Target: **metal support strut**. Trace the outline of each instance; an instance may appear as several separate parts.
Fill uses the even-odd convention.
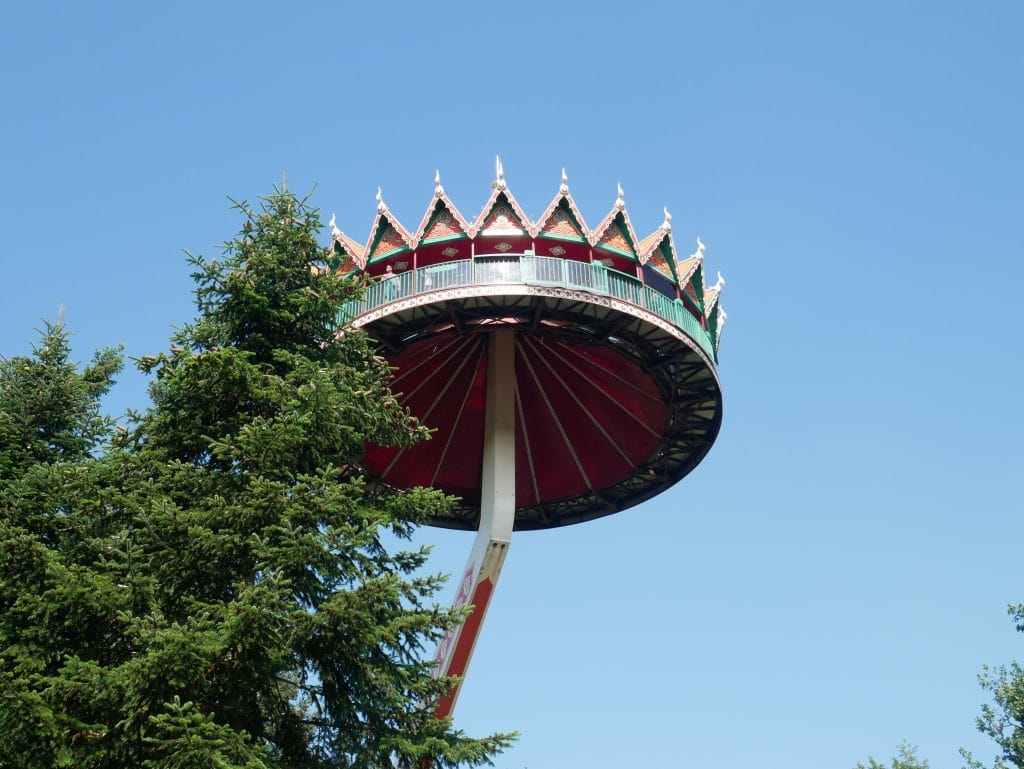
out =
[[[512,328],[494,330],[489,338],[480,518],[479,529],[453,604],[457,607],[472,605],[472,609],[460,626],[452,630],[441,640],[435,658],[437,675],[464,677],[507,552],[514,524],[515,498],[515,333]],[[434,710],[439,719],[451,715],[462,683],[440,700]]]

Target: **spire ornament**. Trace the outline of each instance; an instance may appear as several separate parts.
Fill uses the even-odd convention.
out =
[[[330,218],[329,224],[331,231],[332,238],[336,238],[342,234],[340,230],[336,225],[336,217],[333,211]]]
[[[672,222],[672,217],[667,208],[668,207],[663,207],[664,214],[664,218],[663,222],[660,227],[664,231],[668,232],[672,230],[671,220]]]
[[[691,258],[698,258],[703,259],[704,252],[705,250],[705,246],[698,235],[696,239],[697,243],[697,250],[695,253],[691,254]]]
[[[615,202],[615,207],[620,208],[625,208],[624,196],[624,192],[622,188],[621,183],[617,183],[617,198]]]
[[[377,207],[378,212],[382,213],[386,211],[387,207],[383,200],[382,195],[382,190],[379,185],[376,195]]]
[[[435,178],[434,176],[435,187],[434,192],[436,196],[440,196],[444,194],[444,189],[441,183],[440,175],[439,170],[435,170]]]
[[[569,189],[567,183],[567,176],[565,168],[563,166],[561,174],[561,182],[560,186],[559,191],[562,195],[568,195]]]
[[[496,178],[492,185],[494,189],[502,190],[506,188],[506,183],[504,177],[503,167],[500,155],[496,156]]]
[[[717,281],[713,287],[712,285],[712,290],[720,293],[722,289],[725,284],[725,280],[722,275],[720,271],[718,271],[717,276]]]

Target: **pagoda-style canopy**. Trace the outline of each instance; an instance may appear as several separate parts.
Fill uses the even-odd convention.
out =
[[[679,301],[717,344],[719,321],[718,299],[721,285],[711,289],[704,287],[703,246],[698,237],[698,250],[688,258],[679,259],[673,237],[671,216],[666,208],[662,224],[645,238],[638,238],[627,209],[621,183],[611,210],[593,229],[589,228],[569,189],[564,168],[557,194],[537,220],[532,222],[510,190],[499,157],[491,193],[475,220],[467,221],[445,192],[437,171],[433,195],[415,233],[410,233],[389,210],[378,188],[376,212],[365,247],[358,244],[331,223],[336,269],[344,274],[361,273],[372,279],[382,277],[390,266],[393,275],[434,267],[418,289],[451,286],[461,263],[487,257],[516,256],[542,257],[600,266],[612,273],[626,276],[671,301]],[[402,292],[406,294],[413,283],[412,275],[402,280]],[[451,263],[451,269],[443,271],[444,264]],[[709,303],[713,292],[716,304]]]

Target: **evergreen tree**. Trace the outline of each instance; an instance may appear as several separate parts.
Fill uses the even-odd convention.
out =
[[[992,769],[1024,768],[1024,666],[1017,662],[1012,662],[1009,666],[985,667],[979,679],[982,688],[991,693],[995,704],[985,704],[976,722],[977,729],[991,738],[1000,750],[992,765]],[[1013,619],[1019,632],[1024,632],[1024,604],[1008,606],[1008,612]],[[984,769],[984,765],[966,751],[961,751],[965,759],[967,769]]]
[[[906,742],[902,742],[897,747],[896,755],[891,760],[891,765],[876,761],[873,757],[869,757],[868,764],[858,763],[854,769],[929,769],[929,762],[925,759],[919,759],[916,754],[916,747]]]
[[[427,436],[388,390],[390,371],[365,334],[335,327],[337,307],[359,289],[325,269],[326,251],[318,245],[319,214],[284,188],[254,208],[241,202],[242,231],[226,244],[221,260],[194,259],[198,318],[175,335],[169,352],[143,359],[139,365],[154,374],[153,405],[99,462],[81,453],[76,461],[40,453],[33,469],[2,489],[6,524],[0,549],[4,692],[0,701],[0,742],[18,746],[6,765],[114,767],[385,767],[397,761],[448,766],[484,764],[511,739],[508,734],[473,740],[433,717],[432,704],[452,682],[433,678],[423,651],[461,617],[432,603],[441,577],[421,574],[427,550],[389,551],[387,538],[408,538],[414,528],[452,503],[443,494],[427,489],[385,493],[366,484],[357,472],[365,441],[402,446]]]
[[[108,628],[93,623],[110,609],[110,590],[95,581],[103,571],[86,565],[97,553],[89,548],[89,541],[100,535],[96,488],[104,477],[92,455],[109,436],[115,422],[100,413],[100,398],[108,391],[122,363],[118,350],[101,350],[81,373],[69,361],[70,341],[61,321],[47,324],[33,354],[0,361],[0,745],[0,766],[29,767],[73,766],[71,740],[87,745],[92,733],[86,724],[70,723],[54,695],[63,665],[72,664],[68,656],[94,644],[98,652]]]
[[[99,400],[109,389],[122,364],[119,350],[105,349],[96,353],[91,364],[80,374],[69,360],[70,348],[69,337],[61,318],[55,324],[46,320],[39,344],[34,347],[32,355],[0,360],[0,482],[10,481],[37,464],[78,461],[87,458],[109,434],[114,421],[102,415]]]

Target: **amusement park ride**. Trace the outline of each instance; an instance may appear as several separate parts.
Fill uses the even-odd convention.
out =
[[[390,487],[434,486],[461,499],[450,515],[433,521],[434,525],[478,531],[455,601],[473,607],[461,626],[442,640],[436,656],[438,674],[464,676],[514,530],[536,530],[578,523],[621,511],[660,493],[689,473],[709,451],[722,423],[722,396],[715,365],[725,313],[719,305],[723,279],[708,289],[704,285],[702,242],[689,258],[677,259],[668,210],[662,224],[646,238],[637,239],[620,189],[612,209],[595,228],[589,230],[567,186],[564,169],[558,193],[537,221],[530,221],[508,188],[499,158],[490,196],[475,221],[465,219],[446,195],[437,174],[433,197],[415,234],[404,229],[377,193],[377,213],[365,248],[346,236],[330,219],[336,271],[364,275],[369,285],[362,298],[341,308],[338,322],[365,330],[378,341],[395,371],[393,388],[406,408],[435,431],[431,440],[403,448],[367,446],[365,464],[369,476]],[[439,718],[451,714],[459,688],[436,704]]]

